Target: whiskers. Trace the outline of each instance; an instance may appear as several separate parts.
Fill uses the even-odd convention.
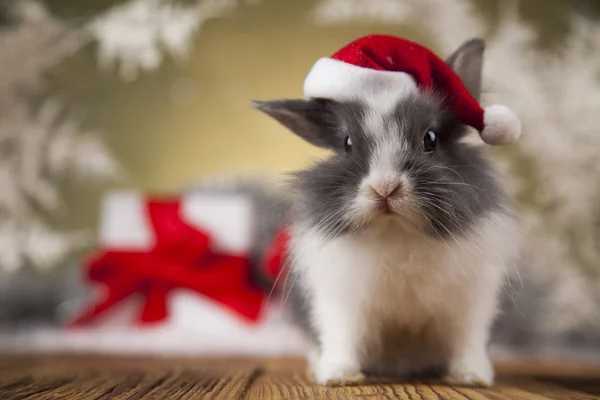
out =
[[[266,300],[263,305],[262,314],[264,314],[266,309],[272,304],[271,301],[279,286],[279,282],[283,276],[285,276],[283,286],[278,294],[280,298],[280,302],[279,307],[280,313],[279,317],[281,318],[284,309],[287,304],[288,299],[292,291],[297,279],[297,275],[295,276],[288,291],[287,288],[287,284],[289,277],[293,270],[291,267],[296,260],[296,256],[293,255],[289,248],[283,265],[273,283]]]

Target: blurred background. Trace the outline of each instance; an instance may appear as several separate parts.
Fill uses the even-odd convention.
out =
[[[600,3],[591,0],[91,0],[1,0],[0,5],[0,327],[0,347],[56,345],[64,324],[90,299],[90,288],[80,280],[84,256],[99,246],[98,233],[105,196],[115,190],[177,194],[185,193],[210,177],[266,176],[300,168],[324,153],[309,146],[272,121],[249,108],[250,100],[301,97],[302,81],[314,62],[363,34],[388,33],[418,41],[445,57],[469,37],[482,36],[487,40],[483,101],[506,104],[521,114],[525,133],[517,146],[490,150],[521,213],[524,252],[521,264],[507,267],[505,312],[496,329],[497,344],[520,351],[560,352],[575,348],[583,355],[600,348],[600,105]],[[41,328],[52,337],[28,334]]]

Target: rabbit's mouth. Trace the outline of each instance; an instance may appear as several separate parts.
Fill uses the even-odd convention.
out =
[[[374,232],[387,232],[391,230],[395,232],[399,231],[419,236],[425,234],[425,230],[423,228],[423,224],[421,220],[414,218],[413,214],[408,212],[402,213],[396,212],[390,209],[390,210],[384,212],[380,212],[377,214],[372,216],[369,224],[363,225],[366,230],[371,230]]]
[[[359,200],[359,204],[363,205],[358,225],[375,228],[381,226],[387,226],[392,225],[400,227],[404,230],[415,233],[424,231],[423,227],[425,222],[415,202],[411,200],[410,195],[396,198],[389,198],[384,200],[378,199]]]

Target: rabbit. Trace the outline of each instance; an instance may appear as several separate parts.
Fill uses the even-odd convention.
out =
[[[290,176],[290,269],[296,316],[313,343],[308,355],[309,367],[316,382],[325,385],[345,385],[361,383],[370,374],[393,374],[410,375],[438,369],[446,382],[462,385],[490,386],[494,381],[494,371],[488,352],[490,331],[497,313],[506,265],[519,256],[518,228],[512,205],[481,145],[466,143],[467,127],[460,124],[445,106],[444,98],[432,91],[407,95],[398,99],[383,98],[388,108],[359,100],[339,101],[318,98],[254,101],[253,107],[263,112],[311,144],[332,151],[332,156]],[[476,101],[480,98],[484,42],[481,38],[464,42],[446,61]]]

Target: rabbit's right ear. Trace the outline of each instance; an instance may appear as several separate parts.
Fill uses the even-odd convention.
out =
[[[297,135],[310,143],[319,147],[328,148],[332,149],[338,145],[335,134],[338,118],[331,109],[331,102],[323,100],[299,100],[253,101],[252,107],[265,113],[273,118]]]
[[[481,94],[483,57],[485,48],[485,43],[483,39],[479,38],[474,38],[463,43],[445,62],[457,73],[464,85],[472,96],[479,102]]]

